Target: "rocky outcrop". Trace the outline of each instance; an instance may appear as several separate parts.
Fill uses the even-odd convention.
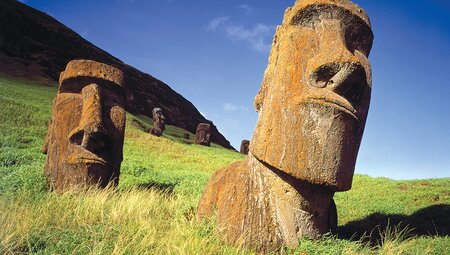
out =
[[[368,57],[372,45],[373,37],[368,17],[362,9],[348,0],[298,0],[292,8],[287,9],[283,22],[277,29],[261,89],[255,99],[255,107],[259,114],[257,125],[250,144],[250,152],[245,160],[219,170],[212,176],[203,194],[198,207],[197,218],[202,219],[217,213],[216,223],[224,240],[243,245],[264,253],[275,251],[282,245],[297,247],[299,239],[304,237],[317,238],[336,226],[337,222],[336,208],[333,199],[334,192],[350,190],[357,156],[367,116],[371,91],[371,70]]]
[[[146,115],[152,118],[150,109],[160,107],[166,116],[166,124],[178,126],[195,134],[198,123],[211,123],[211,141],[227,148],[232,148],[230,144],[211,122],[203,117],[193,104],[176,92],[163,82],[126,64],[87,41],[73,31],[46,14],[32,8],[15,0],[1,0],[0,5],[0,73],[39,80],[48,84],[57,84],[59,74],[71,60],[80,59],[93,60],[113,66],[121,70],[128,77],[126,94],[127,98],[127,111]]]

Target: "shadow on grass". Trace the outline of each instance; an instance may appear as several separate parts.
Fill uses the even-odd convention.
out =
[[[163,183],[152,181],[149,182],[136,185],[140,189],[151,189],[156,190],[163,193],[170,195],[172,195],[176,186],[179,183]]]
[[[389,214],[374,213],[363,219],[350,222],[343,226],[338,227],[335,234],[341,239],[356,240],[362,240],[370,243],[376,245],[380,243],[382,239],[380,232],[382,232],[388,227],[396,226],[409,229],[408,236],[450,236],[450,205],[441,204],[427,207],[417,211],[411,215]]]

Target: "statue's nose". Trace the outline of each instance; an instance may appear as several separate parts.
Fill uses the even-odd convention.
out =
[[[364,67],[359,62],[334,62],[325,64],[316,69],[311,75],[309,82],[310,85],[317,88],[321,88],[330,90],[352,102],[354,98],[367,84],[367,79]]]
[[[369,66],[367,58],[360,53],[350,50],[346,42],[346,38],[343,30],[335,27],[341,28],[341,23],[337,20],[326,20],[321,28],[316,31],[322,36],[319,44],[321,51],[308,61],[306,72],[307,74],[308,83],[311,87],[330,90],[346,99],[352,103],[356,102],[360,93],[369,82],[367,71],[365,67]],[[330,31],[334,31],[332,34]]]
[[[102,149],[106,147],[109,139],[108,136],[103,119],[101,100],[101,94],[100,87],[96,84],[92,84],[84,87],[81,93],[82,94],[83,104],[80,122],[77,128],[70,133],[69,140],[74,144],[79,145],[92,152],[98,154]]]

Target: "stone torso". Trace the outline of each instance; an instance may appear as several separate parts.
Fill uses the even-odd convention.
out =
[[[317,237],[331,228],[329,216],[333,193],[316,186],[306,184],[295,179],[260,162],[253,155],[249,154],[245,161],[238,162],[217,171],[211,178],[202,196],[197,215],[199,219],[212,215],[217,209],[217,225],[229,241],[236,243],[244,242],[250,247],[262,252],[269,252],[274,251],[283,244],[290,246],[296,246],[300,237],[304,236]]]

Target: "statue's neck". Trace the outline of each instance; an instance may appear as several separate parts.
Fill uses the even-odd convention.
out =
[[[334,192],[322,187],[299,180],[262,162],[249,152],[247,159],[250,171],[249,174],[261,184],[255,186],[260,192],[265,193],[269,201],[269,205],[274,214],[274,220],[279,227],[286,240],[291,240],[296,243],[300,237],[306,236],[316,238],[326,232],[330,229],[329,217],[330,209]]]

